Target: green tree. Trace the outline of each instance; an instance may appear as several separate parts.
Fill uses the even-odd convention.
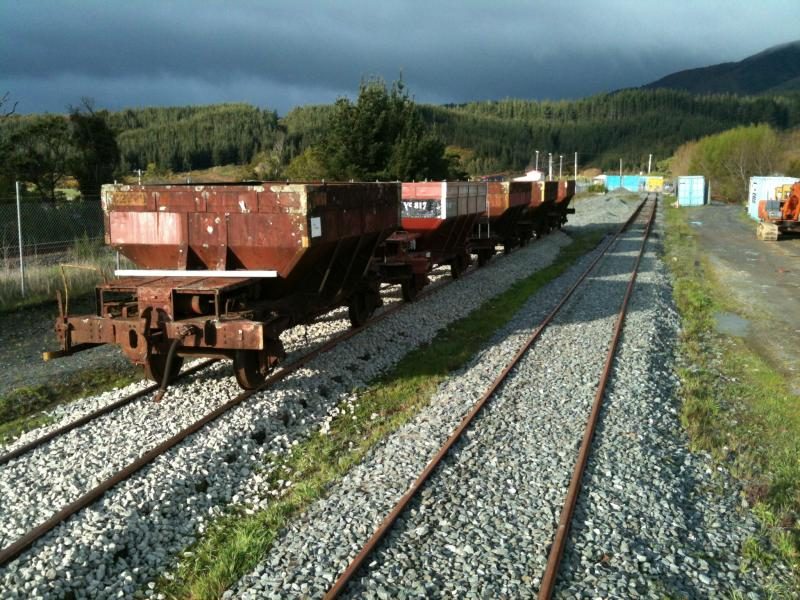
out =
[[[75,150],[70,163],[71,174],[77,179],[81,193],[85,196],[98,196],[102,184],[111,182],[119,162],[120,154],[115,135],[107,123],[107,111],[95,112],[91,99],[83,99],[81,107],[71,107],[69,116],[72,140]]]
[[[26,120],[20,128],[8,138],[7,145],[9,150],[3,169],[6,174],[16,180],[33,183],[42,199],[52,201],[57,200],[56,189],[69,173],[74,154],[74,148],[67,119],[52,114]]]
[[[714,135],[701,138],[693,149],[690,170],[695,173],[702,174],[709,178],[713,189],[726,198],[732,201],[743,200],[746,196],[750,177],[756,175],[772,175],[783,168],[783,150],[781,141],[778,135],[769,125],[762,124],[739,127]]]
[[[355,103],[343,98],[337,101],[328,124],[328,129],[319,146],[326,172],[330,178],[341,180],[439,179],[447,177],[449,162],[444,156],[445,144],[427,131],[415,104],[409,96],[402,81],[395,82],[389,90],[381,79],[370,79],[361,82],[358,99]]]
[[[307,148],[300,154],[293,159],[286,168],[284,172],[284,176],[289,179],[295,181],[314,181],[329,178],[325,163],[323,152],[320,148],[312,146]]]

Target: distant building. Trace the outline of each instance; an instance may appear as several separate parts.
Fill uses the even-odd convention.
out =
[[[540,181],[544,180],[544,172],[537,170],[531,170],[526,172],[524,176],[514,178],[514,181]]]

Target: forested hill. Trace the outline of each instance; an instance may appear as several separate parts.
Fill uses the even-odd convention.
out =
[[[642,168],[651,152],[658,159],[668,158],[681,143],[743,124],[766,123],[780,130],[800,125],[800,93],[751,97],[727,95],[698,95],[672,90],[638,90],[599,95],[575,101],[502,100],[443,106],[420,105],[422,119],[436,135],[462,157],[462,167],[471,174],[521,170],[530,164],[537,149],[543,162],[547,153],[564,154],[569,165],[573,152],[578,151],[581,167],[616,168],[621,157],[627,168]],[[116,169],[121,177],[139,169],[184,171],[228,164],[250,165],[253,178],[283,178],[286,166],[309,146],[319,144],[333,110],[333,105],[298,107],[280,119],[274,111],[241,103],[177,108],[149,108],[100,113],[115,134],[121,157]],[[42,116],[14,116],[0,122],[0,140],[29,123]]]
[[[733,93],[745,95],[794,90],[800,91],[800,40],[790,43],[773,47],[738,62],[731,62],[676,72],[643,87],[649,89],[666,88],[690,91],[696,93]]]
[[[447,144],[461,149],[469,173],[481,173],[522,169],[529,165],[536,150],[570,156],[579,151],[581,164],[612,168],[622,157],[628,166],[644,165],[649,153],[665,159],[683,142],[743,124],[766,123],[780,130],[800,125],[800,94],[769,97],[738,97],[730,95],[714,95],[700,96],[672,90],[626,90],[573,101],[551,101],[509,100],[477,102],[460,105],[422,105],[423,116]],[[287,130],[289,146],[295,150],[317,142],[327,114],[326,107],[300,107],[290,112],[282,121]]]

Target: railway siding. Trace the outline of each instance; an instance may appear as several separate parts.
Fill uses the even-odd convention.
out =
[[[272,453],[281,454],[319,425],[329,410],[350,394],[354,387],[363,386],[413,348],[431,339],[439,329],[470,311],[486,299],[549,263],[568,239],[556,233],[522,251],[497,261],[497,265],[456,283],[444,294],[434,294],[380,323],[318,359],[288,379],[208,427],[128,481],[111,491],[104,499],[56,529],[19,558],[0,570],[0,587],[26,597],[37,594],[56,597],[78,586],[90,594],[130,594],[160,575],[226,505],[250,502],[256,507],[268,504],[274,490],[267,487],[268,472],[254,472]],[[191,401],[232,394],[237,386],[231,377],[212,377],[204,385],[197,382],[174,386],[162,405],[191,405]],[[59,466],[68,454],[80,463],[81,444],[61,448],[51,463],[41,454],[53,487],[87,486],[86,480],[73,481],[70,471]],[[11,513],[0,515],[0,523],[8,523],[5,536],[14,537],[20,527],[13,517],[36,505],[36,499],[17,490],[17,506],[7,508]],[[152,414],[141,424],[156,427],[163,416]],[[101,462],[100,449],[94,450],[92,462]],[[115,435],[124,436],[129,424],[121,426]],[[324,320],[320,327],[339,327],[333,322]],[[388,338],[396,341],[390,348],[385,342]]]
[[[535,597],[581,432],[601,366],[596,345],[609,337],[617,302],[609,293],[626,270],[627,250],[607,264],[581,299],[585,304],[543,335],[538,359],[528,357],[445,463],[369,562],[369,573],[350,588],[355,597],[388,598],[402,593],[407,597]],[[752,518],[737,511],[736,487],[724,473],[714,471],[706,457],[689,453],[679,420],[672,365],[679,322],[670,298],[670,282],[658,258],[659,242],[651,242],[634,295],[597,437],[599,455],[591,457],[555,596],[717,597],[737,593],[747,597],[762,597],[763,572],[740,568],[739,547],[756,528]],[[259,566],[225,596],[240,598],[280,597],[285,594],[316,597],[324,593],[468,408],[518,348],[523,330],[538,322],[565,276],[535,297],[470,365],[443,384],[430,406],[373,453],[285,534]],[[724,489],[729,499],[717,496]]]

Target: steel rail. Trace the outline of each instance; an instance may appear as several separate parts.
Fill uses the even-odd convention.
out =
[[[637,217],[646,201],[640,203],[628,219],[602,247],[600,252],[564,295],[554,309],[546,316],[503,370],[471,408],[415,481],[397,503],[345,570],[333,584],[324,596],[325,600],[333,600],[341,594],[352,579],[414,497],[422,488],[431,475],[508,375],[559,312],[580,285],[593,270],[611,246]]]
[[[407,303],[398,301],[372,318],[359,328],[352,328],[333,338],[291,363],[281,366],[256,389],[244,391],[237,396],[169,438],[64,507],[44,522],[30,530],[10,545],[0,550],[0,566],[4,565],[18,556],[47,533],[76,513],[92,504],[114,487],[130,477],[157,458],[228,411],[299,369],[316,357],[375,324],[401,309]],[[451,280],[429,286],[415,299],[415,303],[440,290],[456,280]],[[87,416],[78,421],[43,437],[41,443],[88,422]],[[22,447],[9,453],[8,461],[26,451]],[[157,390],[159,385],[155,384],[138,393],[142,394]],[[99,411],[109,412],[121,404],[107,406]],[[476,271],[477,267],[463,274],[467,277]],[[194,367],[184,374],[189,374]],[[131,401],[136,398],[125,399]]]
[[[73,421],[51,431],[32,441],[15,448],[7,453],[0,455],[0,467],[14,459],[35,449],[57,437],[84,425],[100,417],[126,405],[158,389],[160,384],[154,384],[91,412]],[[204,369],[214,363],[216,359],[211,359],[200,363],[182,372],[177,377],[181,379]]]
[[[641,247],[618,314],[611,344],[596,392],[590,415],[586,427],[556,532],[538,594],[539,600],[549,600],[552,596],[571,521],[580,491],[582,479],[591,449],[591,445],[598,421],[607,383],[610,377],[617,347],[620,339],[629,301],[632,295],[640,264],[656,214],[658,199],[657,193],[653,208],[645,227]]]
[[[0,455],[0,466],[39,447],[59,436],[65,434],[115,410],[125,406],[136,400],[153,392],[159,392],[161,383],[155,383],[143,389],[91,412],[61,427],[55,429],[29,442]],[[361,327],[365,327],[374,324],[399,309],[404,302],[400,301],[392,305],[372,318]],[[178,380],[191,375],[217,362],[219,359],[210,359],[183,371],[178,376]],[[415,301],[421,300],[450,282],[436,283],[422,291]],[[334,338],[339,341],[343,341],[362,329],[352,329]],[[475,269],[471,269],[462,276],[467,277],[473,273]],[[278,368],[286,368],[294,363],[291,363],[285,367]]]

